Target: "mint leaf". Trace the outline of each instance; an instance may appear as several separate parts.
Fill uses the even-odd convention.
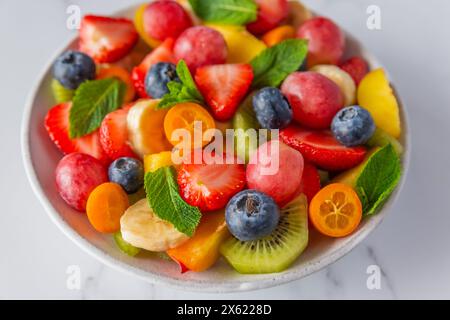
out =
[[[278,87],[285,78],[290,74],[298,70],[306,57],[308,48],[307,41],[298,39],[288,39],[272,47],[268,48],[263,51],[250,62],[254,73],[253,88],[272,87]]]
[[[401,176],[401,167],[400,160],[394,148],[390,143],[370,156],[363,170],[360,174],[356,182],[356,190],[362,203],[364,215],[370,215],[375,214],[379,208],[383,205],[395,188],[399,181]]]
[[[257,6],[254,0],[189,0],[190,5],[198,17],[205,21],[225,24],[242,25],[255,21],[257,18]]]
[[[111,78],[106,79],[83,82],[76,91],[70,111],[69,120],[69,132],[70,138],[78,138],[93,132],[99,127],[104,117],[109,113],[117,109],[122,105],[125,88],[123,83],[119,80]]]
[[[176,173],[173,167],[163,167],[152,173],[150,172],[146,173],[145,178],[145,188],[148,202],[154,213],[160,218],[173,224],[177,230],[189,236],[193,235],[200,221],[201,214],[198,208],[191,206],[184,201],[179,194],[177,182],[175,177]]]
[[[202,104],[203,102],[203,98],[196,85],[186,64],[184,60],[180,60],[176,68],[177,74],[181,82],[176,81],[172,81],[167,84],[169,91],[162,99],[159,103],[157,108],[160,109],[169,108],[177,104],[182,103],[190,102]]]

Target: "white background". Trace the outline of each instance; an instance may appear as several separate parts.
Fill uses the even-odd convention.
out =
[[[335,264],[302,280],[279,287],[255,292],[221,295],[180,292],[160,286],[153,286],[104,266],[78,248],[54,226],[33,194],[24,173],[20,151],[20,125],[26,97],[48,59],[72,33],[65,28],[66,8],[69,4],[79,4],[84,13],[108,14],[137,1],[121,0],[62,1],[56,0],[0,0],[0,173],[0,298],[82,298],[86,299],[115,298],[151,299],[156,298],[192,299],[201,298],[249,299],[364,298],[450,298],[450,179],[449,163],[450,67],[449,16],[450,2],[442,0],[309,0],[304,2],[322,14],[329,16],[360,39],[387,67],[410,113],[413,148],[411,166],[405,187],[399,200],[381,226],[353,251]],[[382,31],[369,31],[366,27],[366,8],[373,3],[381,7]],[[381,290],[368,290],[366,286],[366,268],[374,263],[383,269]],[[82,269],[82,290],[68,290],[66,286],[66,267],[77,264]]]

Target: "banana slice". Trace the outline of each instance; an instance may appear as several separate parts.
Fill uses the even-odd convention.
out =
[[[345,71],[334,65],[316,65],[310,70],[312,71],[320,73],[334,82],[338,85],[345,99],[344,106],[354,105],[356,101],[356,86],[353,80],[349,74]]]
[[[136,247],[155,252],[162,252],[179,246],[189,239],[189,237],[175,229],[173,225],[168,222],[161,219],[154,214],[148,203],[147,199],[142,199],[132,206],[128,208],[122,217],[120,222],[121,226],[121,231],[123,239],[130,244]]]
[[[127,117],[127,123],[129,138],[132,147],[135,152],[142,157],[147,154],[151,154],[171,150],[172,146],[167,140],[163,129],[164,119],[168,110],[160,109],[156,109],[159,100],[143,99],[145,100],[139,100],[130,110]]]

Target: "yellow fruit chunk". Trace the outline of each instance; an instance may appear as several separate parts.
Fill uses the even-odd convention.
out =
[[[200,272],[209,268],[219,259],[219,249],[222,242],[228,238],[230,234],[226,225],[224,213],[222,212],[210,213],[204,215],[193,237],[178,247],[168,250],[167,253],[170,257],[191,271]]]
[[[154,172],[163,167],[169,166],[173,165],[172,159],[172,155],[171,151],[165,151],[163,152],[144,156],[144,163],[145,173],[150,172]]]
[[[154,39],[148,35],[145,31],[144,27],[143,18],[144,12],[148,4],[149,3],[145,3],[145,4],[140,5],[138,9],[136,10],[134,19],[134,23],[136,30],[142,39],[152,48],[156,48],[160,43],[161,42],[155,39]]]
[[[164,109],[156,109],[159,100],[142,99],[136,102],[131,108],[127,117],[127,124],[130,142],[133,149],[136,153],[142,157],[147,154],[160,153],[158,152],[167,151],[173,148],[166,138],[163,127],[165,117],[168,111]]]
[[[371,114],[377,126],[382,129],[395,138],[399,138],[401,131],[401,127],[398,102],[395,96],[383,69],[379,68],[371,72],[364,77],[359,85],[357,92],[357,97],[359,105],[368,110]]]
[[[255,37],[251,34],[242,26],[224,25],[220,25],[208,24],[207,26],[212,28],[220,32],[223,36],[227,44],[228,50],[228,54],[227,63],[247,63],[249,62],[260,53],[268,47],[262,41]]]

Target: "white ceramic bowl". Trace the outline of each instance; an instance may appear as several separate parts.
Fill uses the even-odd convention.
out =
[[[69,208],[59,196],[55,186],[54,169],[62,156],[50,140],[44,127],[44,118],[48,110],[54,103],[50,88],[51,66],[56,57],[69,47],[74,47],[76,39],[72,39],[69,43],[63,46],[48,63],[31,93],[25,109],[22,126],[22,149],[25,168],[33,189],[52,220],[60,229],[65,234],[84,250],[107,265],[155,284],[162,284],[189,291],[218,292],[229,292],[261,289],[283,284],[306,276],[323,268],[344,256],[372,232],[385,216],[397,198],[407,172],[409,153],[408,119],[405,107],[400,108],[403,125],[403,134],[400,140],[406,149],[402,159],[404,170],[401,182],[384,207],[377,215],[363,220],[358,230],[350,236],[342,239],[333,239],[320,236],[312,231],[308,248],[292,266],[284,272],[276,274],[248,275],[239,274],[223,261],[219,261],[215,267],[203,273],[189,272],[181,275],[178,267],[175,263],[147,254],[133,258],[122,254],[115,245],[111,236],[96,232],[90,225],[86,216]],[[370,64],[371,68],[382,66],[377,59],[362,48],[357,40],[347,33],[347,56],[358,54],[364,57]],[[117,12],[118,16],[132,16],[136,6]]]

